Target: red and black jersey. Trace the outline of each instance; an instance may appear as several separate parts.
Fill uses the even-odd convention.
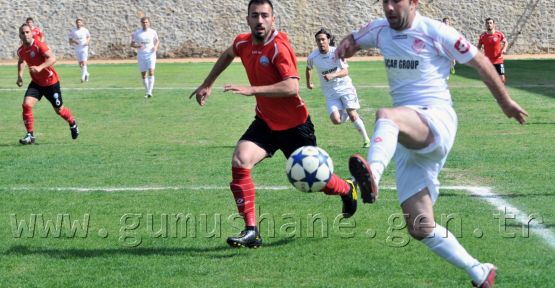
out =
[[[34,66],[38,66],[44,63],[46,58],[44,56],[47,51],[49,51],[49,47],[44,43],[34,40],[30,46],[22,45],[18,48],[17,53],[18,57],[24,60],[29,67]],[[53,66],[49,66],[51,67],[44,68],[41,72],[37,73],[30,73],[33,82],[43,87],[50,86],[60,81],[57,73]]]
[[[497,31],[491,34],[485,32],[480,35],[478,46],[483,45],[484,49],[484,53],[490,60],[494,64],[500,64],[504,62],[502,51],[501,43],[506,38],[502,32]]]

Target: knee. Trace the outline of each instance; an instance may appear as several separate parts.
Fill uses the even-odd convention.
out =
[[[331,122],[335,125],[339,125],[342,124],[341,120],[336,117],[332,117],[330,118]]]
[[[383,118],[387,119],[391,119],[393,118],[393,114],[391,110],[392,109],[385,108],[381,108],[377,110],[375,116],[376,114],[376,119],[383,119]]]
[[[243,168],[248,169],[252,168],[252,165],[250,165],[249,161],[247,161],[241,157],[240,153],[235,153],[232,158],[232,167],[237,168]]]
[[[433,233],[433,228],[427,227],[419,227],[419,228],[412,226],[408,226],[410,227],[407,227],[409,233],[411,237],[419,241],[427,237]]]

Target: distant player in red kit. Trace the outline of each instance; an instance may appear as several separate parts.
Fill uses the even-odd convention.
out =
[[[52,105],[56,113],[66,120],[70,127],[72,139],[76,139],[80,133],[76,122],[70,110],[63,105],[62,97],[58,74],[52,65],[57,61],[54,55],[47,45],[34,39],[30,25],[24,24],[19,28],[19,34],[22,44],[17,50],[18,60],[18,75],[16,83],[20,88],[23,83],[23,73],[24,63],[28,64],[30,75],[32,80],[29,85],[25,94],[22,106],[23,110],[22,114],[27,133],[19,142],[24,145],[36,143],[33,128],[34,120],[32,108],[44,95]]]
[[[30,27],[34,39],[41,42],[44,42],[45,38],[43,33],[39,27],[35,26],[34,25],[34,20],[32,17],[28,17],[26,20],[26,24]]]
[[[496,30],[495,22],[492,18],[488,18],[485,20],[486,32],[481,33],[479,40],[477,48],[480,50],[484,46],[484,53],[490,60],[495,67],[502,81],[505,83],[505,76],[504,61],[503,54],[505,54],[508,47],[508,42],[506,38],[502,32]]]
[[[254,96],[256,100],[256,117],[236,145],[232,160],[232,180],[230,185],[239,213],[244,219],[246,228],[237,236],[227,238],[227,242],[230,246],[255,248],[261,245],[262,241],[257,226],[255,206],[255,186],[251,176],[251,169],[258,163],[274,154],[277,150],[281,150],[285,157],[289,157],[297,148],[307,145],[316,146],[316,139],[313,126],[305,104],[299,95],[299,76],[297,68],[296,56],[286,35],[274,29],[275,17],[273,13],[273,6],[270,0],[250,0],[248,8],[247,22],[252,32],[238,35],[231,46],[223,52],[205,80],[190,96],[195,96],[199,105],[204,106],[211,93],[212,86],[216,79],[232,62],[235,57],[240,57],[245,68],[251,86],[228,84],[224,86],[224,91],[246,96]],[[343,216],[350,217],[356,212],[357,196],[356,185],[350,180],[344,180],[333,174],[331,179],[322,191],[329,195],[340,195],[343,202]]]

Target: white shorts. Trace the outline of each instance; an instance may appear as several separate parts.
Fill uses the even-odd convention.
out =
[[[396,163],[396,179],[398,198],[401,204],[412,196],[427,187],[434,204],[439,194],[439,184],[438,177],[439,173],[442,168],[453,145],[458,125],[457,115],[451,106],[443,105],[441,106],[402,106],[415,110],[423,119],[428,125],[434,137],[434,142],[427,147],[417,150],[408,149],[401,144],[397,144],[397,148],[394,156]]]
[[[77,61],[80,62],[87,61],[88,59],[88,50],[89,50],[88,46],[83,46],[85,47],[76,47],[75,49],[75,53]]]
[[[325,91],[326,99],[327,110],[330,115],[335,111],[339,111],[349,109],[353,109],[357,110],[360,109],[360,106],[356,92],[355,88],[347,89],[346,90],[338,91],[333,90]]]
[[[156,53],[151,53],[153,54],[142,55],[138,55],[138,63],[139,69],[141,72],[145,72],[151,69],[153,70],[155,69],[156,61]]]

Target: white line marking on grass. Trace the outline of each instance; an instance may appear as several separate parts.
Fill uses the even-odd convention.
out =
[[[85,91],[108,90],[134,90],[144,90],[144,87],[140,86],[134,87],[70,87],[62,88],[62,91]],[[522,84],[518,85],[510,85],[509,88],[536,88],[540,87],[549,88],[554,88],[555,84]],[[449,88],[454,89],[479,88],[483,88],[487,87],[483,84],[462,85],[449,85]],[[388,89],[390,85],[384,84],[377,84],[375,85],[357,85],[356,88],[371,89]],[[189,90],[198,88],[198,86],[185,86],[181,87],[156,87],[155,90]],[[0,88],[0,91],[24,91],[25,88]],[[303,90],[307,90],[307,87],[299,87]],[[246,85],[246,83],[242,83]]]
[[[534,233],[540,237],[555,251],[555,234],[544,225],[533,223],[529,223],[529,215],[510,204],[492,191],[490,187],[476,186],[445,186],[440,188],[442,190],[459,190],[466,191],[473,195],[478,197],[485,201],[506,215],[514,215],[514,219],[524,225],[528,225]],[[121,192],[141,192],[171,190],[228,190],[229,186],[206,185],[208,186],[194,186],[146,186],[124,187],[55,187],[45,188],[23,187],[9,187],[0,190],[17,191],[37,191],[35,190],[78,192],[106,192],[110,193]],[[277,191],[290,190],[295,188],[289,186],[257,186],[257,190],[268,190]],[[388,190],[395,190],[395,187],[388,187],[386,186],[381,189]]]

